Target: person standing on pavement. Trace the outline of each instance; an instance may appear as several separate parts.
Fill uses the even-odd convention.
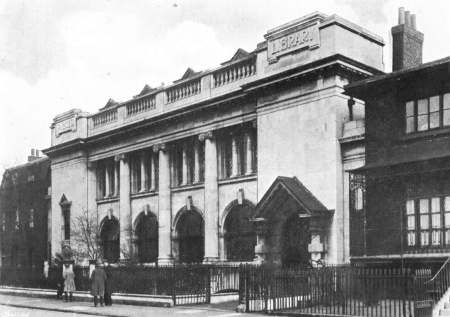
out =
[[[105,262],[104,265],[104,269],[106,276],[105,287],[105,291],[104,298],[105,306],[111,306],[112,304],[112,297],[111,299],[112,293],[112,273],[111,268],[108,262]]]
[[[98,300],[100,301],[100,305],[103,306],[103,301],[104,297],[105,289],[106,274],[103,268],[103,264],[99,259],[96,264],[96,266],[91,276],[91,294],[94,298],[94,306],[97,306],[98,302]]]
[[[65,301],[67,302],[68,300],[72,301],[73,297],[73,293],[76,289],[74,280],[75,276],[73,270],[72,265],[68,263],[65,263],[64,266],[63,274],[64,284],[64,289]],[[68,299],[68,295],[69,293],[69,297]]]

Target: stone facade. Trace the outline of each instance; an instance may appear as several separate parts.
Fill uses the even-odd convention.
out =
[[[120,227],[120,235],[107,235],[121,245],[120,258],[145,253],[141,242],[146,239],[152,244],[155,238],[137,237],[143,216],[154,215],[158,225],[158,256],[151,261],[163,264],[175,261],[205,262],[250,260],[242,250],[256,244],[255,226],[248,219],[257,217],[260,200],[278,176],[295,177],[303,192],[309,192],[327,212],[326,218],[318,217],[310,227],[314,232],[303,241],[315,259],[322,259],[330,263],[339,263],[348,261],[348,176],[346,169],[363,165],[363,147],[354,131],[360,127],[365,112],[359,104],[349,107],[348,98],[342,94],[344,85],[355,79],[367,77],[382,71],[382,39],[339,17],[314,13],[268,31],[263,42],[249,54],[240,48],[233,57],[216,69],[196,73],[189,68],[181,79],[166,87],[151,88],[146,86],[140,94],[123,103],[110,102],[96,114],[72,110],[56,117],[52,125],[52,146],[45,151],[52,159],[52,252],[58,251],[64,238],[62,227],[64,219],[59,202],[63,194],[71,203],[70,218],[86,209],[95,214],[100,225],[116,219]],[[303,214],[296,206],[303,205],[300,192],[287,214]],[[283,225],[273,226],[270,222],[265,224],[273,234],[280,236]],[[263,236],[258,235],[257,254],[265,251]],[[305,208],[305,215],[315,215],[316,211]],[[275,206],[267,213],[275,215],[279,208]],[[143,258],[154,257],[155,252],[149,252]],[[281,260],[272,255],[274,262]]]

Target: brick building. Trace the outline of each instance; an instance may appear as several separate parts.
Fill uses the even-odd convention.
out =
[[[51,185],[50,162],[48,158],[39,157],[38,150],[32,150],[31,156],[28,157],[28,163],[11,168],[5,170],[0,189],[0,219],[1,223],[0,236],[1,267],[14,267],[30,268],[41,270],[45,260],[49,258],[48,220],[51,215],[49,189]]]
[[[422,64],[422,52],[423,34],[416,30],[415,18],[400,8],[399,15],[399,25],[392,28],[393,40],[393,72],[346,85],[346,94],[364,101],[366,106],[366,166],[356,170],[354,175],[355,203],[351,211],[351,253],[353,261],[380,262],[395,262],[406,261],[419,263],[430,262],[442,263],[450,254],[450,192],[449,173],[450,153],[448,143],[450,134],[450,57]]]

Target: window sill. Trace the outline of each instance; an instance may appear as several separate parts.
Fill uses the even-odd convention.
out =
[[[173,187],[171,187],[171,191],[174,192],[179,192],[198,189],[202,189],[204,188],[204,184],[202,181],[201,183],[197,183],[193,184],[184,185]]]
[[[409,133],[406,133],[399,138],[403,141],[410,141],[420,139],[424,139],[439,136],[443,136],[450,135],[450,127],[445,127],[443,128],[435,128],[431,130],[421,131]]]
[[[131,194],[131,198],[138,198],[154,196],[158,195],[158,191],[155,190],[153,191],[140,192]]]
[[[98,199],[96,200],[97,202],[97,204],[101,204],[114,202],[119,201],[119,196],[112,196],[114,197],[110,197]]]
[[[257,179],[257,177],[256,173],[252,173],[254,174],[247,175],[243,175],[222,179],[218,181],[219,185],[231,184],[235,183],[244,182],[253,181]]]

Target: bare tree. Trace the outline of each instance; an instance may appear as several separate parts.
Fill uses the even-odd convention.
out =
[[[79,260],[88,258],[90,260],[96,260],[102,256],[102,249],[100,241],[100,229],[95,213],[90,213],[87,209],[83,209],[82,213],[73,219],[73,231],[72,229],[73,242],[72,249],[74,254]]]

